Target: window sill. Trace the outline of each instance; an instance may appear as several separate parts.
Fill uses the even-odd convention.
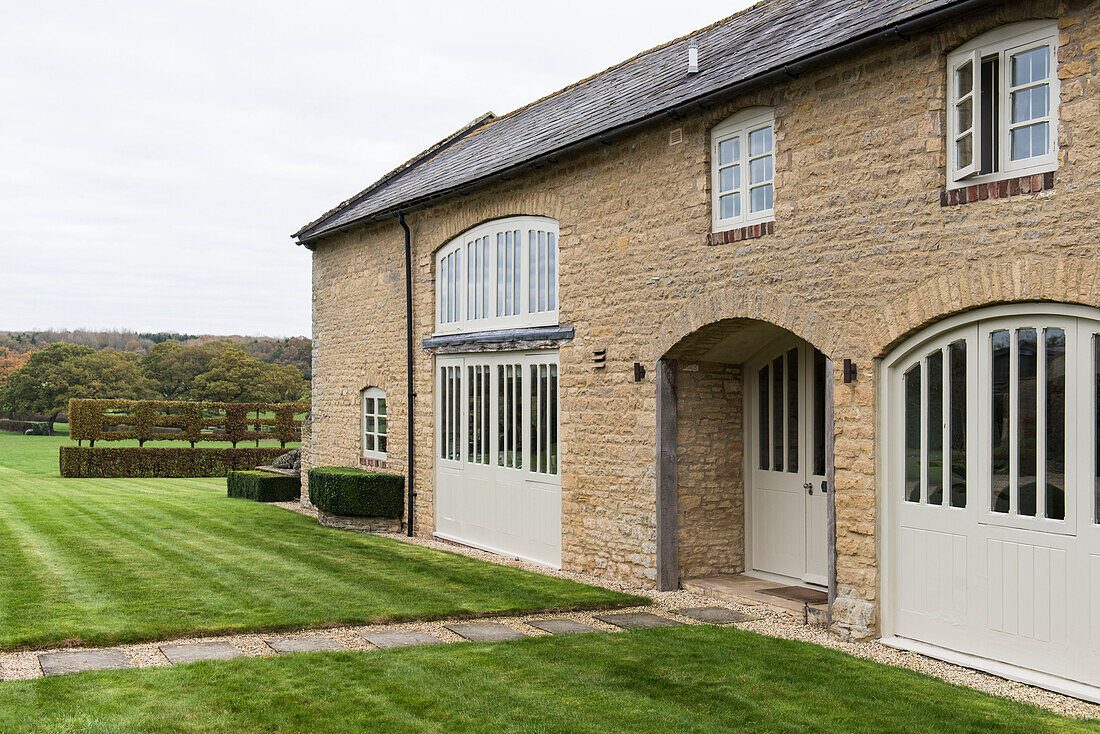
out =
[[[993,182],[975,184],[960,188],[940,190],[940,207],[964,205],[981,200],[1006,198],[1053,189],[1054,185],[1054,171],[1010,178]]]
[[[774,234],[774,220],[720,231],[711,232],[707,234],[706,244],[710,246],[718,245],[758,238],[765,235]]]

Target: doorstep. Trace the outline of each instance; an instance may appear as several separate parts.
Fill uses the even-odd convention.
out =
[[[724,574],[683,580],[680,584],[684,590],[722,600],[732,601],[749,606],[761,606],[803,623],[824,628],[826,624],[828,608],[826,604],[810,604],[762,593],[761,589],[770,589],[782,585],[773,581],[755,578],[741,574]]]

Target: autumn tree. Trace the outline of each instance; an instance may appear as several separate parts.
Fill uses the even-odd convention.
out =
[[[19,352],[7,347],[0,346],[0,385],[2,385],[10,374],[25,365],[30,356],[30,352]]]
[[[69,400],[76,398],[148,399],[157,397],[155,384],[143,374],[137,356],[108,349],[94,351],[89,347],[63,343],[57,343],[31,354],[25,365],[11,373],[0,389],[0,406],[15,413],[40,413],[48,415],[50,434],[58,415],[68,409]]]

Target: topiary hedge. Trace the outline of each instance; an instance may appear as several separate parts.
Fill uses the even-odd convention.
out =
[[[404,508],[404,476],[395,474],[371,472],[360,469],[341,467],[316,467],[308,472],[309,500],[319,509],[338,516],[401,518]]]
[[[262,502],[272,502],[291,501],[300,497],[301,487],[300,477],[256,470],[236,471],[229,471],[227,478],[227,495],[231,498],[240,498]]]
[[[61,477],[224,477],[232,470],[245,470],[268,464],[284,451],[278,447],[244,448],[162,448],[61,446],[59,456]]]

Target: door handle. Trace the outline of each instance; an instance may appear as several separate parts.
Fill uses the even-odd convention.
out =
[[[803,483],[803,488],[806,489],[808,494],[811,495],[813,494],[813,487],[812,483],[808,482]]]

